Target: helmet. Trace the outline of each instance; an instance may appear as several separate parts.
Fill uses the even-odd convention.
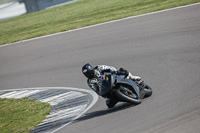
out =
[[[93,78],[94,74],[94,67],[90,64],[89,63],[85,64],[82,68],[82,71],[85,76],[90,79]]]

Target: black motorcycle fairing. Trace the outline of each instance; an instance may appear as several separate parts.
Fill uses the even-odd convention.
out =
[[[114,75],[105,75],[107,74],[103,75],[102,74],[101,78],[98,79],[98,84],[99,82],[98,86],[99,84],[99,94],[104,97],[107,95],[105,94],[107,94],[112,90],[115,80],[113,76]]]
[[[140,98],[139,90],[140,92],[139,88],[135,82],[129,79],[126,79],[125,76],[121,75],[116,77],[118,78],[117,79],[116,84],[123,84],[128,85],[132,88],[130,89],[134,89],[132,90],[135,91],[138,97],[139,96]]]
[[[133,91],[134,92],[135,92],[138,97],[140,97],[139,88],[135,82],[129,79],[124,78],[127,76],[122,75],[106,74],[104,75],[103,75],[98,79],[99,93],[100,95],[104,97],[108,97],[108,94],[111,94],[109,93],[113,88],[114,87],[116,86],[114,85],[121,85],[119,84],[126,86],[128,85],[130,89],[131,88]]]

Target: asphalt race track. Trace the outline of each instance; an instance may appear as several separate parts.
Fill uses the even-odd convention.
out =
[[[99,98],[98,102],[84,115],[75,122],[57,131],[57,133],[79,133],[100,133],[104,132],[108,133],[139,133],[143,132],[150,133],[199,133],[200,129],[200,40],[200,4],[187,7],[134,18],[75,31],[53,36],[20,43],[3,47],[0,48],[0,90],[32,87],[68,87],[85,88],[89,89],[87,86],[85,77],[81,74],[81,68],[83,64],[89,62],[94,65],[103,64],[126,68],[134,74],[142,76],[144,81],[153,88],[153,95],[149,98],[143,100],[142,104],[136,106],[132,106],[128,104],[120,103],[113,109],[107,109],[103,98]]]

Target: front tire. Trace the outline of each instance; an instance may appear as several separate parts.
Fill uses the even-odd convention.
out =
[[[118,98],[125,102],[131,103],[132,104],[136,104],[136,105],[141,103],[142,102],[141,98],[136,95],[133,91],[128,88],[126,88],[122,86],[121,86],[116,90],[116,94]],[[126,90],[128,91],[125,91]]]

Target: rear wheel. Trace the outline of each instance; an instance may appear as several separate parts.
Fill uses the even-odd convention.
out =
[[[144,83],[144,84],[145,97],[150,97],[152,94],[152,88],[148,85]]]
[[[120,86],[119,89],[116,90],[116,94],[118,98],[125,102],[126,102],[134,104],[140,104],[142,102],[141,98],[136,95],[135,92],[134,92],[130,89],[123,86]]]

